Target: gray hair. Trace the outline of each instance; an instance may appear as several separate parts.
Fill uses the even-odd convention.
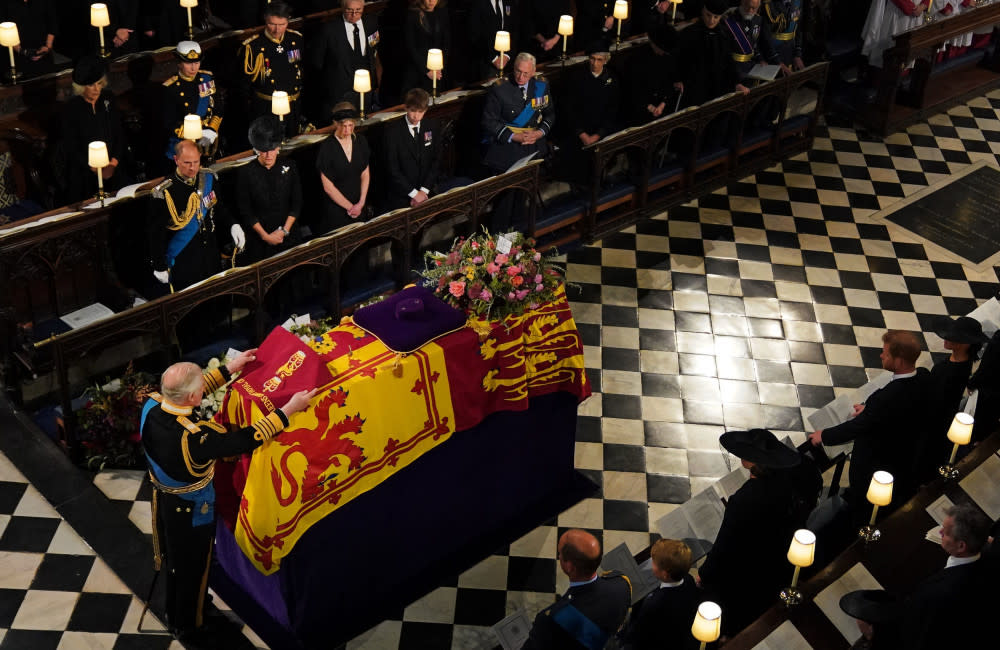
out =
[[[84,85],[73,82],[71,83],[72,91],[73,96],[81,96],[86,89],[88,85]],[[99,84],[102,89],[108,86],[108,79],[106,75],[104,75],[95,83]]]
[[[945,514],[953,518],[952,535],[956,540],[964,542],[968,552],[971,556],[980,552],[987,540],[993,522],[976,507],[967,502],[961,502],[945,510]]]
[[[161,377],[160,391],[164,398],[174,403],[180,404],[203,386],[202,370],[196,364],[188,362],[180,362],[172,365],[165,370]]]
[[[528,52],[520,52],[516,57],[514,63],[515,64],[526,61],[530,63],[533,67],[537,67],[537,61],[535,56]]]
[[[595,52],[591,52],[590,56],[599,56],[603,58],[605,64],[609,62],[611,58],[611,53],[608,51],[599,51]]]

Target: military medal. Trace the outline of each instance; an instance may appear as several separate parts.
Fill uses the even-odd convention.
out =
[[[282,45],[278,44],[276,48],[276,52],[280,54],[283,53],[284,53],[284,49]]]
[[[208,502],[204,502],[202,505],[201,510],[201,514],[205,515],[208,514],[209,510],[209,506]]]

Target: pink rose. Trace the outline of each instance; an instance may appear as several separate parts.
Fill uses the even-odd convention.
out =
[[[530,289],[524,289],[516,292],[516,299],[520,301],[521,300],[522,300],[530,293]]]
[[[484,260],[482,256],[477,256],[472,259],[472,263],[475,264],[482,264]]]
[[[536,262],[540,261],[541,257],[541,253],[537,252],[536,252],[533,258]]]
[[[465,291],[466,285],[464,281],[454,281],[449,284],[449,291],[453,296],[458,297],[462,297]]]
[[[509,292],[507,298],[509,300],[514,300],[516,296],[514,292],[512,291],[513,292]]]
[[[502,253],[497,255],[494,261],[496,264],[501,265],[507,263],[509,258],[507,254],[502,254]]]
[[[492,298],[492,294],[489,290],[484,288],[480,294],[479,299],[485,302],[489,302]]]
[[[540,274],[536,274],[534,278],[534,282],[537,284],[542,283],[542,275]]]
[[[507,268],[507,275],[512,277],[518,275],[521,271],[520,267],[515,265]]]
[[[491,275],[495,275],[499,272],[500,268],[497,264],[493,263],[489,263],[486,267],[487,272],[491,274]]]
[[[539,284],[536,285],[535,290],[536,292],[540,292],[544,290],[544,285],[539,283]]]
[[[475,241],[472,241],[471,244],[471,248],[474,250],[478,250],[479,246],[479,243]]]

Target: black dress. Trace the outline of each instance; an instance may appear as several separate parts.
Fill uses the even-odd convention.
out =
[[[66,102],[62,117],[61,149],[65,159],[65,190],[64,203],[70,203],[95,195],[97,188],[96,172],[91,170],[88,163],[88,144],[93,141],[102,141],[106,143],[109,157],[119,160],[119,165],[112,177],[103,181],[105,190],[113,192],[126,184],[124,168],[127,147],[120,113],[115,106],[115,97],[105,88],[93,107],[80,96],[76,96]]]
[[[240,167],[238,179],[238,203],[241,222],[247,239],[247,250],[243,262],[249,264],[286,250],[298,242],[297,228],[302,202],[301,184],[295,162],[287,158],[279,158],[269,170],[256,161]],[[290,232],[278,246],[265,243],[253,227],[259,222],[265,232],[270,233],[283,226],[290,215],[297,220]]]
[[[432,81],[427,75],[426,61],[428,49],[435,48],[442,50],[445,67],[443,75],[448,73],[448,59],[451,43],[451,29],[447,9],[439,7],[431,12],[414,9],[407,12],[404,27],[404,41],[407,57],[403,79],[402,95],[412,88],[419,87],[429,92],[432,90]],[[444,76],[437,83],[438,92],[446,89]]]
[[[322,144],[317,156],[316,163],[317,170],[328,178],[342,195],[354,204],[361,199],[361,175],[369,167],[370,151],[366,138],[359,135],[353,135],[353,150],[351,160],[347,160],[344,150],[336,136],[330,137]],[[364,220],[369,211],[365,210],[356,220],[349,217],[346,210],[335,203],[327,197],[315,234],[325,234],[335,229],[359,220]]]

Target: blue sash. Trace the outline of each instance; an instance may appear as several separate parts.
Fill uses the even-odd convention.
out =
[[[528,125],[540,108],[544,105],[543,102],[547,88],[547,82],[535,80],[535,93],[531,101],[527,102],[521,113],[516,116],[508,125],[517,128],[524,128]]]
[[[166,251],[166,259],[168,269],[173,267],[175,259],[195,236],[200,228],[205,214],[205,198],[211,194],[214,178],[213,174],[203,174],[204,185],[201,189],[198,214],[189,221],[184,227],[177,231],[168,244]]]
[[[189,493],[173,495],[193,503],[192,518],[192,526],[198,526],[212,523],[214,519],[214,508],[215,496],[214,483],[210,482],[206,487]],[[173,488],[183,487],[189,484],[171,478],[149,455],[145,453],[146,460],[152,473],[162,485]],[[159,402],[151,398],[144,404],[140,422],[140,438],[143,431],[147,415],[154,408],[159,406]],[[207,508],[203,513],[203,508],[207,503]]]
[[[725,19],[725,24],[730,31],[740,50],[740,53],[745,55],[754,53],[755,48],[743,30],[734,17],[730,16]]]
[[[585,647],[591,650],[599,650],[603,648],[611,636],[595,623],[587,617],[578,609],[567,601],[565,605],[552,613],[552,619],[574,639]]]

